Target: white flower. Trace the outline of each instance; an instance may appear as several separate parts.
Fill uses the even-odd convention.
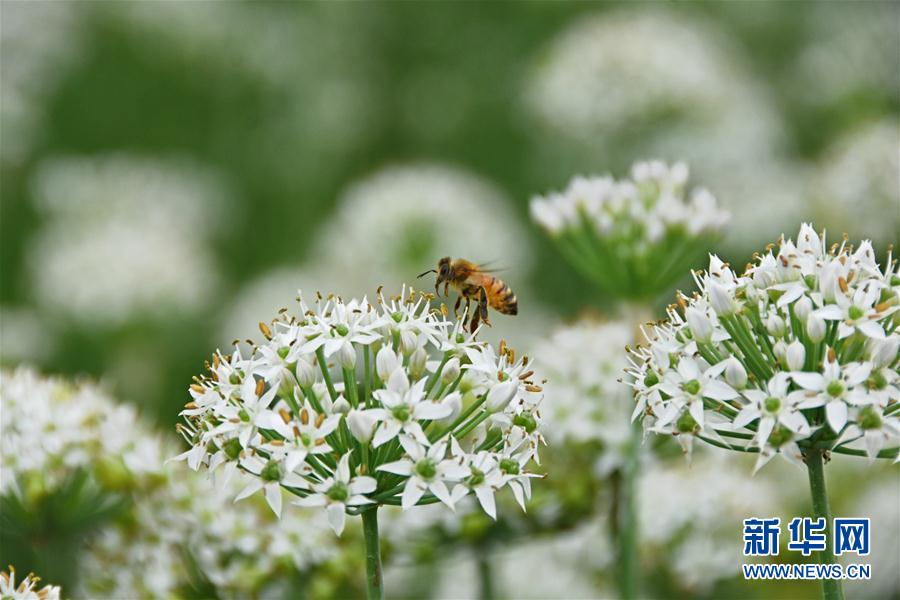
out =
[[[298,489],[308,489],[309,483],[299,474],[292,470],[288,471],[283,464],[275,460],[265,461],[257,456],[250,456],[240,459],[240,466],[248,472],[258,476],[251,479],[244,489],[235,498],[235,502],[244,499],[263,489],[266,500],[274,513],[279,517],[281,516],[282,501],[281,485]],[[304,471],[308,473],[311,469],[308,465],[303,465]]]
[[[35,577],[33,573],[25,576],[17,586],[15,580],[15,570],[11,565],[8,572],[0,572],[0,598],[12,600],[59,600],[61,596],[61,588],[58,586],[48,585],[38,588],[39,577]]]
[[[428,448],[412,438],[401,435],[400,442],[409,457],[379,466],[378,470],[408,477],[402,495],[402,509],[407,510],[416,504],[426,492],[430,492],[452,509],[455,503],[446,485],[447,481],[457,481],[469,474],[469,470],[462,466],[457,459],[446,457],[447,442],[440,442]]]
[[[869,363],[851,363],[841,366],[837,360],[825,360],[822,373],[795,372],[791,376],[796,383],[804,389],[814,393],[805,398],[801,404],[801,408],[812,408],[824,405],[828,424],[835,433],[840,433],[847,422],[848,410],[848,403],[855,404],[865,403],[864,398],[867,394],[864,390],[857,387],[869,377],[873,366]]]
[[[780,373],[767,382],[765,389],[748,389],[741,392],[751,403],[741,409],[740,413],[734,418],[734,427],[739,429],[754,421],[759,420],[756,435],[756,442],[759,447],[763,447],[769,440],[770,435],[777,424],[782,424],[792,432],[803,438],[810,435],[811,429],[804,416],[800,411],[800,396],[796,393],[788,394],[789,382],[788,374]]]
[[[700,240],[714,238],[728,219],[727,213],[718,209],[712,196],[704,190],[686,191],[687,167],[683,162],[668,165],[659,161],[635,162],[630,178],[616,180],[609,176],[572,179],[564,192],[556,192],[532,199],[532,214],[544,215],[555,210],[561,226],[554,224],[548,231],[574,265],[609,293],[626,297],[647,297],[663,289],[696,258],[701,246]],[[694,210],[702,197],[703,210]],[[604,258],[614,256],[615,260]]]
[[[864,439],[866,455],[893,456],[899,449],[892,438],[896,416],[890,405],[900,401],[900,376],[896,373],[900,336],[896,329],[900,282],[890,253],[882,270],[868,241],[853,250],[847,241],[829,248],[823,235],[804,223],[796,243],[784,238],[739,276],[713,256],[707,276],[695,276],[701,293],[689,299],[682,298],[684,317],[673,305],[667,322],[650,326],[645,332],[650,346],[634,350],[628,380],[636,394],[634,417],[643,419],[645,430],[675,435],[703,428],[706,417],[724,418],[731,427],[712,427],[726,435],[728,443],[709,438],[712,445],[760,453],[757,469],[778,453],[797,463],[804,452],[826,448],[835,453],[861,454],[854,442]],[[719,317],[710,321],[711,333],[697,324],[697,315],[712,306]],[[749,405],[736,396],[724,396],[725,389],[738,390]],[[700,391],[710,386],[720,386],[718,395]],[[682,423],[687,407],[693,420]],[[708,341],[698,341],[695,329]],[[694,375],[708,375],[704,381]]]
[[[452,411],[451,407],[426,399],[424,392],[426,380],[422,379],[411,386],[405,371],[398,369],[392,373],[385,389],[376,391],[375,396],[385,408],[366,411],[381,422],[375,433],[373,444],[376,448],[393,439],[402,431],[412,436],[423,444],[427,444],[427,440],[418,421],[422,419],[440,419],[447,416]]]
[[[309,507],[325,507],[328,517],[329,523],[336,534],[340,536],[344,528],[346,508],[350,506],[359,506],[373,502],[364,495],[375,491],[377,484],[374,478],[366,476],[351,477],[349,463],[350,453],[342,456],[335,475],[311,486],[314,493],[295,501],[297,505]]]
[[[503,478],[496,457],[487,452],[479,452],[475,454],[465,454],[454,438],[451,449],[454,457],[461,458],[465,468],[469,471],[468,476],[455,487],[452,494],[454,501],[458,498],[464,496],[470,491],[474,492],[483,510],[492,518],[496,520],[496,508],[494,495],[503,485]]]

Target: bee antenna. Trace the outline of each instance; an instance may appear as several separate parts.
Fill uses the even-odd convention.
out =
[[[417,278],[421,278],[426,275],[430,273],[436,273],[438,272],[434,269],[430,269],[430,270],[424,272],[417,276]]]

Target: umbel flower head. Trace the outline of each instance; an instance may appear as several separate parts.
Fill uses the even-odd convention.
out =
[[[705,189],[696,189],[688,194],[686,190],[689,172],[685,163],[666,164],[657,160],[633,164],[630,178],[617,180],[610,176],[573,178],[566,190],[531,200],[531,217],[549,233],[568,260],[608,294],[630,300],[652,299],[674,283],[717,235],[728,219],[727,213],[718,208],[714,197]]]
[[[39,578],[33,574],[29,574],[22,579],[18,586],[15,584],[15,569],[11,564],[7,571],[0,572],[0,598],[14,600],[59,600],[61,596],[61,588],[58,586],[48,585],[38,588]]]
[[[897,457],[900,438],[900,376],[898,372],[900,285],[895,262],[889,253],[884,267],[878,266],[872,246],[867,240],[854,249],[846,239],[828,249],[824,239],[809,225],[802,225],[796,242],[785,238],[757,257],[741,276],[713,255],[708,271],[694,274],[699,290],[690,300],[679,296],[677,306],[669,307],[667,321],[651,325],[645,333],[650,345],[633,351],[630,373],[637,400],[634,417],[641,418],[646,431],[675,435],[689,454],[694,437],[726,449],[758,453],[757,470],[776,454],[798,463],[807,448],[874,457]]]
[[[239,472],[248,480],[237,500],[262,491],[274,512],[282,513],[282,488],[297,497],[294,504],[324,508],[336,534],[343,530],[346,514],[359,514],[371,505],[401,505],[404,509],[440,501],[452,508],[461,497],[474,492],[485,511],[494,516],[494,493],[508,486],[522,506],[531,489],[527,463],[539,459],[541,387],[535,386],[526,356],[516,360],[514,352],[502,345],[498,352],[465,332],[461,322],[451,321],[429,306],[427,296],[404,290],[400,297],[386,298],[379,293],[377,303],[320,296],[309,306],[299,297],[300,311],[296,317],[284,310],[273,322],[259,324],[265,339],[246,353],[237,345],[231,354],[215,353],[207,375],[197,378],[190,391],[192,400],[182,413],[187,422],[179,428],[193,448],[181,455],[194,470],[203,465],[228,477]]]

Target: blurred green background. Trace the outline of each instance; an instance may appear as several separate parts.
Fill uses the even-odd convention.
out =
[[[0,3],[0,359],[5,367],[29,362],[48,372],[98,377],[164,429],[172,429],[191,380],[211,351],[288,304],[298,287],[371,294],[378,282],[410,281],[444,254],[475,248],[510,269],[509,281],[524,299],[518,320],[534,339],[542,339],[544,324],[572,318],[586,307],[602,312],[609,304],[567,266],[527,216],[531,196],[564,187],[573,174],[624,173],[637,158],[690,159],[694,183],[707,186],[735,217],[719,251],[739,264],[782,233],[795,234],[800,218],[857,237],[874,237],[879,252],[896,239],[900,218],[898,122],[900,111],[900,5],[893,2],[616,3],[562,2],[481,3],[105,2],[5,2]],[[418,207],[417,184],[423,196],[447,186],[428,214],[404,221]],[[471,190],[472,198],[455,198],[453,190]],[[391,188],[404,172],[412,183]]]

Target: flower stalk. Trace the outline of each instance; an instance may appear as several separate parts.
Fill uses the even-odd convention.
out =
[[[826,450],[812,449],[807,452],[805,457],[808,473],[813,512],[813,517],[817,519],[824,518],[827,524],[831,524],[831,514],[826,487],[824,468]],[[821,580],[822,586],[822,600],[844,600],[841,579],[826,578]],[[826,546],[823,551],[818,552],[819,563],[825,565],[837,563],[836,558],[833,552],[833,540],[831,535],[825,535]]]
[[[376,505],[363,511],[361,515],[366,548],[367,596],[368,600],[382,600],[384,596],[379,534]]]

